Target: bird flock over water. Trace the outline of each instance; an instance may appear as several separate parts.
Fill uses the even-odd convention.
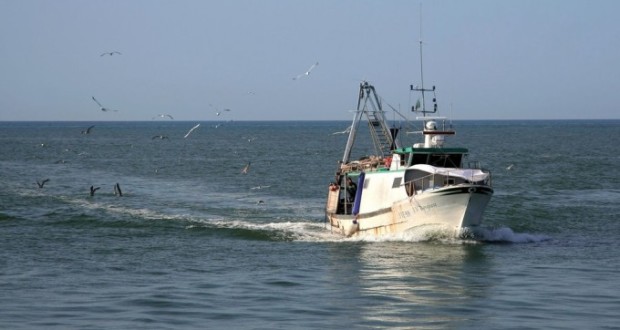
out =
[[[318,61],[311,65],[308,69],[303,72],[292,77],[292,81],[293,80],[307,79],[311,74],[319,65]],[[92,101],[96,104],[101,112],[119,112],[118,108],[112,108],[104,106],[95,96],[91,96]],[[174,116],[170,114],[166,113],[153,115],[151,119],[167,119],[174,120]],[[123,53],[116,51],[108,51],[100,53],[100,57],[110,57],[123,55]],[[216,106],[209,104],[209,106],[215,108],[215,116],[218,117],[224,113],[232,110],[229,108],[225,108],[221,110]],[[254,91],[248,91],[246,95],[254,95],[257,93]],[[218,124],[218,128],[219,126],[222,124]]]
[[[44,189],[55,181],[48,178],[43,179],[36,179],[35,181],[38,189]],[[79,157],[87,157],[91,152],[85,151],[80,151],[69,148],[63,148],[62,152],[67,152]],[[191,137],[197,129],[201,127],[201,123],[197,123],[186,132],[182,137],[178,137],[179,141],[187,139]],[[95,132],[96,125],[91,125],[79,131],[81,135],[100,135]],[[89,197],[95,197],[97,192],[101,189],[101,185],[93,185],[95,184],[89,186],[87,192]],[[251,162],[247,161],[240,169],[240,174],[247,175],[250,171]],[[114,196],[122,197],[123,193],[119,183],[113,184]],[[169,135],[159,134],[151,137],[150,140],[170,140]],[[176,165],[167,165],[163,166],[157,167],[154,172],[156,174],[160,173],[160,170],[169,167],[173,167]],[[36,146],[42,148],[49,148],[53,146],[48,143],[41,143]],[[61,159],[54,162],[56,164],[66,164],[70,163],[64,159]],[[249,188],[252,189],[261,189],[269,187],[265,185]],[[255,139],[243,137],[241,138],[246,139],[248,143],[253,141]]]
[[[91,99],[97,107],[100,112],[105,113],[116,113],[120,112],[119,108],[107,106],[106,102],[102,102],[94,96],[91,96]],[[308,79],[311,74],[318,66],[320,62],[314,62],[308,69],[301,73],[292,77],[292,80]],[[233,111],[229,108],[220,108],[214,104],[209,104],[216,117],[223,117],[224,114]],[[175,120],[175,116],[169,113],[157,113],[152,116],[150,120]],[[187,130],[187,132],[183,135],[183,139],[188,139],[201,127],[201,123],[197,123]],[[46,178],[41,180],[37,178],[36,182],[38,189],[44,189],[46,184],[53,184],[53,180]],[[101,188],[101,186],[91,184],[87,191],[89,197],[94,197]],[[79,132],[87,136],[95,133],[96,125],[90,125]],[[124,55],[122,52],[116,51],[101,52],[100,57],[111,57]],[[251,165],[250,160],[244,164],[239,173],[243,175],[249,174]],[[123,193],[119,183],[114,183],[113,190],[115,196],[122,197]],[[157,134],[151,137],[151,140],[170,140],[169,134]],[[79,152],[67,149],[64,151],[70,151],[79,156],[87,155],[87,152]],[[271,187],[268,185],[260,185],[249,188],[253,190]],[[66,164],[65,160],[62,159],[55,162],[57,164]],[[246,94],[252,96],[256,94],[254,91],[250,91]],[[218,128],[224,123],[217,123],[213,127]],[[255,139],[251,137],[246,140],[251,143]],[[264,200],[259,200],[256,204],[263,204]],[[157,174],[162,167],[155,169],[155,173]],[[43,142],[39,147],[48,147]],[[343,132],[338,132],[333,134],[345,133]]]

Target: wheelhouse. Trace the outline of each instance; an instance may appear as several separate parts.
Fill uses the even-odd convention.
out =
[[[404,162],[403,166],[408,167],[413,165],[422,164],[431,165],[437,167],[461,168],[464,161],[466,159],[468,150],[465,148],[421,148],[407,147],[394,150],[394,153],[400,154]]]

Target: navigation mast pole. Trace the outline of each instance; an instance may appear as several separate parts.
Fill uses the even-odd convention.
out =
[[[420,90],[422,91],[422,112],[425,116],[425,95],[424,91],[423,72],[423,52],[422,47],[423,49],[422,32],[422,3],[420,3],[420,10],[419,14],[420,18],[419,17],[420,27],[419,45],[420,59],[420,68],[421,82],[421,86]]]
[[[422,96],[422,102],[419,109],[417,105],[412,107],[412,112],[421,112],[425,118],[426,113],[434,113],[437,111],[437,107],[435,90],[435,86],[432,87],[432,89],[425,89],[423,79],[423,51],[422,28],[422,4],[420,4],[420,36],[419,40],[420,62],[420,75],[421,77],[420,86],[416,86],[410,85],[410,91],[416,91],[421,92]],[[425,104],[425,92],[433,92],[433,110],[426,111]]]

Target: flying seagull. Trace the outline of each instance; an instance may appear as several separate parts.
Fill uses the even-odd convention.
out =
[[[216,108],[218,110],[215,112],[216,116],[220,116],[222,113],[223,112]],[[225,109],[222,110],[224,111],[229,112],[232,110],[228,108]]]
[[[169,114],[158,114],[158,115],[152,118],[152,119],[159,118],[157,117],[163,118],[167,117],[173,120],[174,119],[173,116],[172,116]]]
[[[301,74],[291,79],[295,80],[299,79],[304,76],[309,76],[311,72],[315,67],[319,65],[319,62],[317,62],[311,66],[306,72]]]
[[[43,188],[45,184],[46,183],[50,180],[49,179],[45,179],[40,182],[37,179],[37,182],[36,182],[39,188]]]
[[[510,164],[506,169],[507,170],[511,170],[514,166],[514,164]]]
[[[95,192],[99,189],[100,189],[100,187],[96,187],[95,189],[95,187],[91,185],[90,190],[90,196],[94,196]]]
[[[201,125],[199,124],[196,125],[189,130],[184,137],[185,138],[186,138],[196,129]]]
[[[342,134],[346,134],[350,133],[351,129],[351,126],[347,127],[344,131],[336,132],[332,133],[332,135]]]
[[[86,130],[82,130],[81,133],[82,134],[90,134],[90,133],[93,127],[94,129],[95,125],[91,125],[93,126],[89,126]]]
[[[117,54],[118,55],[123,55],[119,52],[117,51],[113,51],[111,52],[105,52],[100,55],[100,57],[107,55],[112,56]]]
[[[103,107],[99,101],[93,96],[92,98],[94,102],[96,102],[98,106],[99,106],[101,111],[105,112],[110,111],[115,111],[115,112],[119,110],[113,110]]]
[[[248,173],[250,168],[251,162],[248,162],[243,169],[242,168],[241,174],[246,174]]]

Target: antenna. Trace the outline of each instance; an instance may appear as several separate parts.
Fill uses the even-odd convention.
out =
[[[420,77],[421,75],[420,87],[416,86],[410,85],[410,91],[416,91],[421,92],[422,96],[422,103],[417,102],[415,106],[411,107],[413,112],[421,112],[424,116],[428,113],[434,113],[437,111],[437,107],[435,90],[435,86],[432,87],[432,89],[425,89],[423,79],[423,51],[422,28],[422,3],[420,3],[420,36],[419,40],[420,62]],[[425,92],[433,92],[433,101],[434,105],[432,111],[427,111],[425,107]]]
[[[420,68],[421,84],[421,88],[423,92],[424,90],[423,73],[423,52],[422,29],[423,25],[422,24],[422,3],[420,3],[420,10],[419,14],[420,18],[419,17],[420,27],[419,47],[420,55]],[[422,91],[422,110],[424,113],[425,109],[424,94]]]

